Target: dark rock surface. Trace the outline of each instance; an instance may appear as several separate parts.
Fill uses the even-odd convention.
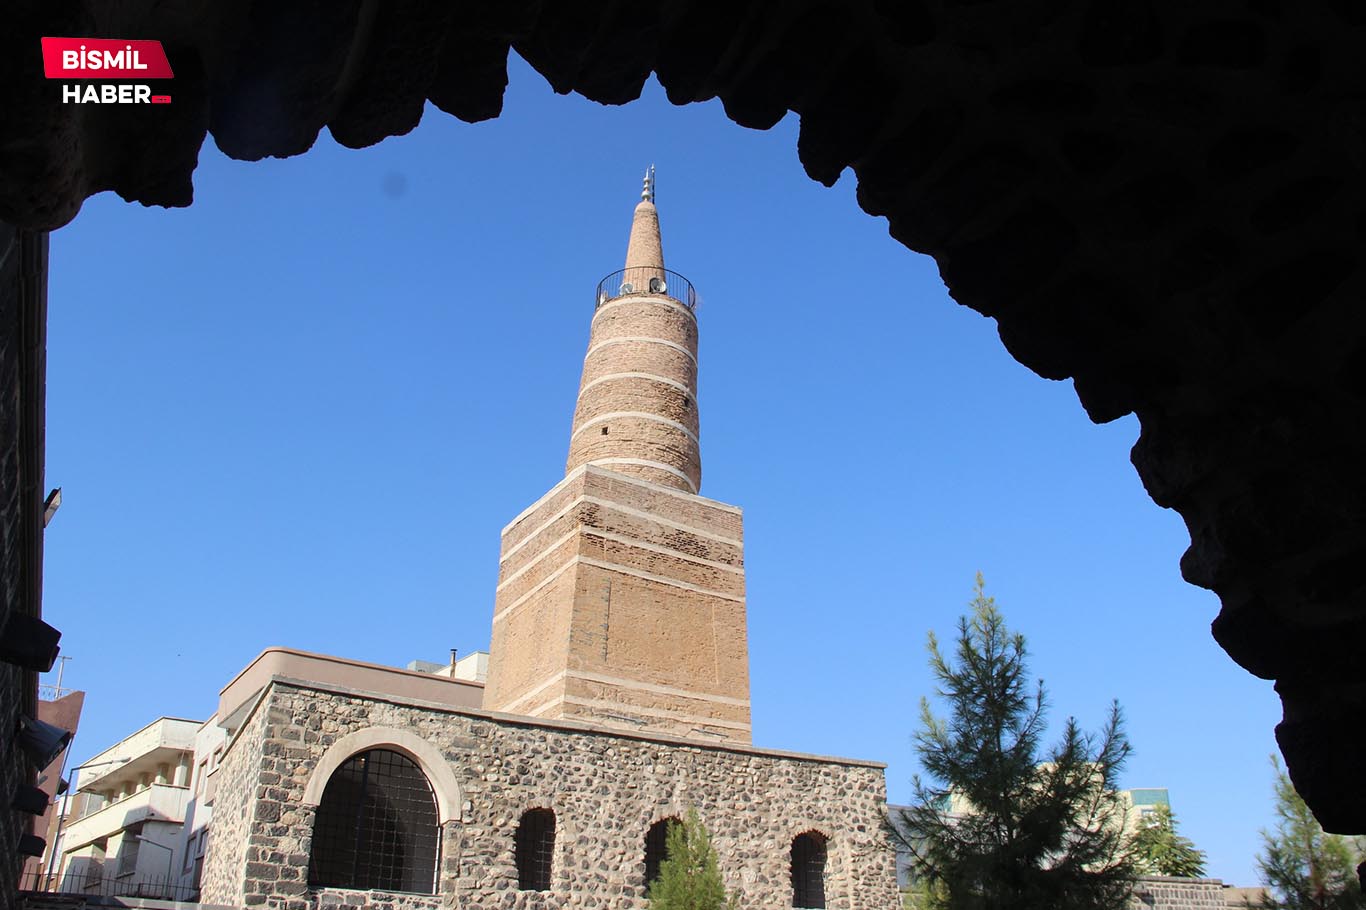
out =
[[[1098,423],[1135,411],[1143,428],[1132,459],[1154,501],[1183,514],[1193,541],[1181,564],[1187,579],[1220,594],[1214,637],[1247,670],[1278,682],[1286,717],[1276,731],[1294,781],[1329,830],[1366,833],[1366,789],[1358,782],[1359,728],[1366,706],[1366,475],[1366,320],[1361,317],[1366,198],[1366,7],[1347,2],[1092,0],[738,0],[728,3],[573,0],[451,4],[437,0],[258,0],[236,4],[21,0],[8,6],[0,36],[0,221],[51,230],[75,217],[85,196],[108,188],[144,205],[189,205],[192,169],[207,131],[228,155],[245,159],[302,154],[325,126],[343,144],[359,147],[414,127],[424,99],[470,122],[498,115],[512,47],[560,90],[615,104],[634,100],[652,70],[678,105],[719,95],[736,124],[767,129],[791,109],[802,117],[798,153],[811,178],[830,184],[848,166],[857,174],[861,207],[890,219],[891,233],[908,247],[934,256],[955,299],[997,320],[1002,341],[1018,360],[1047,378],[1072,378],[1084,409]],[[172,109],[119,110],[117,117],[67,104],[42,80],[37,36],[87,34],[162,39],[176,71]]]

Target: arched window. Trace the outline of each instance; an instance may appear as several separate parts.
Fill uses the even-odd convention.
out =
[[[309,885],[314,886],[433,893],[440,837],[435,797],[426,777],[414,762],[402,754],[387,749],[374,749],[354,755],[336,769],[327,784],[317,808],[309,867]]]
[[[549,809],[533,809],[523,813],[515,835],[515,855],[520,890],[550,891],[555,835],[555,814]]]
[[[816,832],[806,832],[794,838],[791,848],[791,876],[793,892],[792,907],[812,910],[823,910],[826,906],[824,875],[827,853],[825,837]]]
[[[668,832],[672,826],[680,822],[677,818],[670,817],[656,822],[649,828],[645,840],[645,885],[647,889],[658,879],[662,862],[667,858],[667,838]]]

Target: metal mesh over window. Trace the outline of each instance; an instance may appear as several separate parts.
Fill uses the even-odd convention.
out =
[[[645,883],[647,889],[659,878],[661,864],[668,856],[667,845],[667,835],[670,828],[679,821],[675,818],[668,818],[656,822],[649,828],[645,841],[645,864],[646,868]]]
[[[555,833],[555,817],[552,811],[545,809],[533,809],[523,814],[515,836],[515,849],[520,888],[524,890],[550,891]]]
[[[826,906],[824,875],[827,851],[825,837],[813,832],[799,834],[793,841],[791,849],[791,873],[793,892],[793,907],[814,910],[823,910]]]
[[[433,893],[440,838],[435,799],[429,783],[415,763],[397,752],[378,749],[357,754],[338,767],[326,785],[315,819],[308,883],[313,886]]]

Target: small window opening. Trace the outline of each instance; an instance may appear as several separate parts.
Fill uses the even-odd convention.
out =
[[[532,809],[523,814],[515,835],[515,857],[519,881],[519,888],[523,890],[550,891],[555,835],[555,814],[549,809]]]
[[[823,910],[826,906],[824,876],[827,852],[825,838],[817,832],[808,832],[799,835],[793,840],[791,848],[791,874],[793,893],[792,907],[810,910]]]
[[[645,864],[646,868],[645,885],[647,889],[659,878],[661,865],[668,855],[667,844],[667,838],[668,832],[672,826],[680,822],[677,818],[670,817],[656,822],[648,830],[645,841]]]
[[[605,436],[609,434],[609,430],[607,426],[603,426],[601,429],[601,435]]]

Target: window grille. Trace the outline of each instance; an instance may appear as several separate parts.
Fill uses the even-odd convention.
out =
[[[812,910],[823,910],[826,906],[824,875],[827,851],[825,838],[813,831],[798,835],[793,841],[791,848],[791,873],[793,893],[792,907]]]
[[[316,814],[308,879],[311,886],[433,893],[440,838],[435,799],[428,781],[415,763],[395,751],[377,749],[357,754],[341,765],[328,781]]]
[[[671,817],[655,822],[648,830],[645,841],[645,864],[646,868],[645,885],[647,889],[659,878],[661,864],[668,857],[667,842],[667,837],[669,829],[680,820]]]
[[[515,835],[515,850],[520,890],[546,891],[551,889],[551,881],[555,833],[555,814],[546,809],[532,809],[523,814]]]

